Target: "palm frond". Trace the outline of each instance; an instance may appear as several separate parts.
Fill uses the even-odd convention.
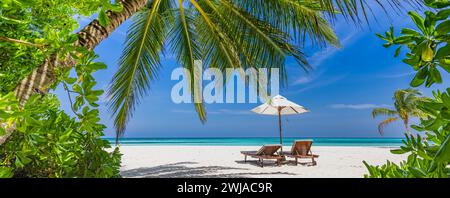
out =
[[[253,13],[264,16],[278,18],[273,20],[279,20],[281,15],[286,18],[284,21],[277,21],[281,24],[285,24],[289,17],[296,18],[295,15],[289,15],[294,6],[299,5],[306,5],[322,11],[330,20],[334,21],[339,14],[346,19],[359,24],[364,20],[368,23],[368,13],[373,15],[372,10],[377,7],[382,8],[388,17],[393,14],[388,11],[393,11],[397,14],[408,9],[406,7],[417,9],[423,8],[423,0],[308,0],[304,1],[294,0],[279,0],[275,1],[259,0],[229,0],[242,7],[249,10],[253,10]],[[391,10],[387,9],[391,7]]]
[[[422,94],[417,89],[413,89],[409,88],[407,89],[401,89],[396,91],[393,98],[395,107],[396,107],[397,111],[403,111],[408,113],[413,111],[417,109],[417,106],[418,102],[423,100],[425,98],[421,97]]]
[[[195,98],[196,88],[195,84],[197,79],[195,76],[194,67],[195,69],[194,60],[201,60],[201,50],[199,46],[197,41],[198,37],[195,27],[195,20],[191,10],[183,8],[183,0],[178,0],[178,5],[179,7],[176,13],[175,23],[170,32],[170,36],[169,37],[172,42],[170,44],[171,49],[177,57],[177,59],[181,64],[184,67],[191,73],[190,88],[191,94],[195,101]],[[194,105],[199,117],[200,121],[205,122],[206,120],[206,114],[203,102],[195,102]]]
[[[378,126],[378,130],[381,135],[384,135],[384,127],[389,124],[399,119],[398,117],[391,117],[381,122]]]
[[[149,82],[154,79],[157,72],[160,67],[160,53],[163,48],[165,38],[167,33],[168,21],[165,17],[166,12],[171,6],[170,1],[160,0],[155,0],[150,4],[150,8],[146,8],[134,15],[125,43],[125,47],[119,61],[119,68],[112,79],[109,89],[108,94],[110,98],[109,106],[115,116],[114,123],[116,130],[116,134],[117,138],[123,134],[126,128],[126,125],[132,115],[136,105],[139,104],[140,99],[146,94],[149,88]]]
[[[419,90],[413,89],[408,89],[407,88],[406,93],[405,99],[404,99],[406,104],[415,104],[419,101],[423,100],[422,94]]]
[[[197,2],[191,1],[200,15],[196,21],[196,28],[199,35],[199,42],[201,46],[203,54],[203,60],[206,67],[215,67],[224,70],[227,68],[239,68],[241,64],[238,54],[239,48],[229,35],[235,33],[230,31],[230,23],[224,19],[224,17],[218,13],[217,7],[210,1],[201,0]]]
[[[423,0],[358,0],[315,0],[320,3],[321,7],[326,10],[328,15],[332,18],[336,18],[337,14],[343,15],[347,19],[354,21],[352,22],[360,23],[364,19],[368,23],[368,18],[367,16],[371,11],[373,7],[377,6],[385,12],[388,17],[392,14],[387,11],[388,7],[389,8],[398,13],[401,11],[405,11],[407,6],[415,9],[419,9],[423,7]],[[334,12],[337,10],[339,12]]]
[[[320,5],[318,1],[279,0],[275,1],[255,0],[221,0],[222,5],[226,3],[232,4],[256,18],[267,23],[283,32],[289,32],[296,40],[298,44],[304,44],[306,38],[320,45],[329,44],[337,46],[340,45],[333,31],[330,27],[327,21],[323,17],[323,13],[327,11]]]
[[[239,57],[241,57],[241,67],[245,69],[248,68],[267,68],[270,76],[270,68],[279,68],[281,80],[286,80],[285,67],[285,59],[289,56],[294,57],[301,67],[307,71],[311,68],[310,67],[300,47],[293,45],[290,35],[284,32],[280,29],[266,21],[260,19],[251,14],[245,9],[243,9],[227,1],[219,1],[217,5],[217,15],[222,16],[226,16],[226,21],[218,21],[222,24],[221,27],[229,28],[224,30],[225,34],[237,46],[234,48],[239,49]],[[220,19],[225,17],[217,17]]]
[[[372,113],[372,117],[374,118],[381,115],[390,116],[397,115],[398,113],[397,111],[385,108],[376,108],[374,109],[373,109]]]
[[[380,115],[393,116],[398,116],[389,118],[381,123],[378,127],[380,133],[383,134],[383,127],[388,124],[398,119],[404,120],[406,129],[409,133],[409,129],[407,123],[410,117],[418,117],[425,118],[427,117],[417,106],[420,101],[424,101],[427,99],[421,96],[422,94],[418,90],[409,88],[407,89],[403,89],[397,90],[394,94],[393,98],[394,102],[395,110],[388,109],[384,108],[377,108],[372,111],[372,116],[375,117]]]

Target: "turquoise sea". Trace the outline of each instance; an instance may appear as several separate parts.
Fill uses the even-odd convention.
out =
[[[279,144],[279,138],[268,138],[263,138],[123,138],[119,141],[121,145],[153,145],[158,146],[165,145],[202,146],[259,146],[265,144]],[[291,146],[294,140],[311,139],[314,141],[314,145],[319,146],[398,146],[402,145],[402,138],[296,138],[288,137],[283,139],[283,146]],[[116,140],[113,138],[105,138],[109,141],[114,144]]]

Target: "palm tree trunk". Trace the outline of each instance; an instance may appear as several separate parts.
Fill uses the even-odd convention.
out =
[[[108,26],[104,27],[99,24],[98,20],[94,20],[77,33],[78,37],[78,40],[75,45],[84,47],[92,51],[98,44],[104,40],[120,25],[139,10],[146,5],[147,0],[120,0],[119,2],[123,4],[123,11],[116,13],[110,11],[106,12],[110,22]],[[37,93],[41,94],[45,94],[48,92],[49,86],[56,81],[56,77],[53,72],[55,68],[68,68],[73,67],[76,63],[74,59],[69,56],[64,60],[58,60],[57,55],[55,54],[46,59],[42,65],[37,68],[29,75],[19,83],[15,90],[15,95],[22,105],[32,95]],[[12,127],[7,129],[5,135],[0,137],[0,145],[4,143],[11,134],[15,127]]]
[[[406,129],[408,135],[412,135],[411,134],[409,126],[409,118],[407,118],[402,121],[404,121],[404,125]]]

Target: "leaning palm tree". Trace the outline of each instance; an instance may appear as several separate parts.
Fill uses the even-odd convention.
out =
[[[418,90],[414,89],[405,89],[403,90],[397,90],[394,94],[393,100],[394,100],[394,109],[382,108],[377,108],[373,109],[372,114],[374,118],[381,115],[390,116],[386,120],[382,121],[378,126],[378,130],[381,135],[385,134],[384,133],[384,127],[389,124],[400,119],[402,120],[408,134],[410,134],[409,124],[409,120],[413,117],[422,117],[424,116],[423,112],[418,109],[417,106],[418,102],[425,100],[421,95],[422,95]]]
[[[347,19],[359,24],[362,20],[367,19],[367,14],[373,5],[382,7],[389,6],[397,10],[403,9],[405,5],[420,6],[424,0],[361,0],[357,1],[341,0],[198,0],[118,0],[124,6],[121,12],[108,11],[107,15],[109,23],[102,27],[98,20],[94,20],[78,32],[79,40],[75,45],[92,50],[104,40],[121,24],[133,15],[133,22],[128,33],[125,50],[120,60],[120,66],[112,81],[109,93],[111,97],[110,106],[115,116],[115,124],[118,136],[124,133],[127,122],[130,118],[135,107],[148,90],[150,81],[161,66],[159,62],[163,48],[167,45],[183,66],[189,70],[193,70],[193,60],[200,59],[210,67],[224,68],[232,66],[241,68],[260,67],[280,68],[281,72],[285,78],[284,65],[285,57],[294,57],[304,69],[310,69],[300,47],[305,39],[309,39],[318,44],[328,44],[337,46],[338,42],[334,33],[329,26],[329,21],[334,21],[337,15],[342,15]],[[56,80],[54,73],[56,67],[72,67],[75,62],[70,56],[63,60],[58,60],[56,55],[51,55],[26,78],[21,81],[15,90],[16,97],[22,104],[34,93],[46,93],[50,87]],[[202,121],[206,120],[206,116],[202,103],[194,105]],[[6,136],[0,137],[1,145],[12,132],[14,128],[9,128]]]

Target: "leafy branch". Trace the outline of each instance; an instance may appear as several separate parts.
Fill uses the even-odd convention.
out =
[[[37,44],[26,41],[10,38],[2,36],[0,36],[0,40],[4,41],[9,42],[15,43],[28,46],[36,47],[40,49],[44,49],[42,48],[46,45],[41,44]]]

